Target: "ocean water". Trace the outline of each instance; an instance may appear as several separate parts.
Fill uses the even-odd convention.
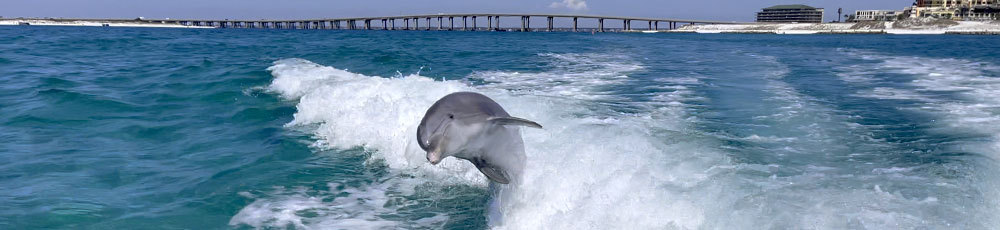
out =
[[[0,27],[0,229],[607,229],[997,229],[1000,224],[1000,86],[1000,37],[970,36],[631,34],[380,31],[222,30],[44,27]],[[468,162],[449,159],[436,166],[428,164],[416,142],[416,127],[425,110],[438,98],[455,91],[481,92],[500,102],[511,114],[540,122],[546,129],[522,129],[528,159],[522,186],[510,192],[502,226],[486,226],[487,180]]]

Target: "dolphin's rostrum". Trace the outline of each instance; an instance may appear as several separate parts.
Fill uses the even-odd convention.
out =
[[[523,126],[538,128],[543,128],[538,123],[528,120],[511,116],[497,103],[485,95],[472,92],[456,92],[448,95],[440,99],[429,108],[417,129],[417,139],[421,148],[427,152],[427,158],[430,163],[437,164],[443,159],[450,156],[470,161],[490,180],[497,183],[507,184],[514,180],[519,180],[520,174],[523,169],[525,158],[523,142],[518,127]]]

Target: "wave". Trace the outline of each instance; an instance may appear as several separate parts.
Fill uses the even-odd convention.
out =
[[[994,176],[1000,172],[1000,166],[996,162],[1000,157],[1000,79],[996,75],[1000,70],[990,63],[952,58],[937,58],[889,55],[857,50],[846,50],[847,55],[863,60],[865,64],[855,65],[840,75],[846,81],[871,88],[857,91],[856,96],[884,100],[903,100],[915,102],[914,104],[904,104],[900,109],[918,114],[934,117],[931,132],[951,136],[967,137],[959,140],[952,140],[940,147],[943,151],[972,153],[990,159],[985,161],[978,159],[971,160],[975,168],[969,169],[976,178],[968,186],[972,188],[968,193],[981,204],[962,212],[971,212],[971,218],[986,226],[1000,226],[1000,198],[1000,181]],[[854,69],[869,69],[863,72],[851,71]]]
[[[712,178],[720,172],[708,170],[714,165],[726,164],[726,157],[693,135],[686,135],[685,116],[686,84],[697,84],[697,80],[685,80],[678,83],[663,82],[664,91],[642,95],[647,98],[632,105],[640,110],[634,113],[612,113],[605,102],[630,103],[624,99],[615,99],[607,87],[629,83],[628,73],[642,68],[627,60],[609,63],[609,56],[598,54],[542,54],[564,68],[542,73],[480,72],[469,77],[487,80],[484,84],[474,85],[464,81],[435,81],[428,77],[413,75],[391,78],[367,76],[317,64],[301,59],[279,60],[269,69],[275,77],[268,90],[299,103],[290,127],[310,126],[318,140],[314,145],[319,148],[348,149],[360,146],[372,153],[368,161],[386,165],[391,171],[414,176],[414,180],[387,179],[358,190],[363,194],[378,194],[386,190],[430,186],[466,185],[484,188],[487,180],[470,164],[450,158],[436,166],[428,165],[415,141],[415,128],[424,112],[434,101],[449,93],[460,91],[474,91],[486,94],[502,104],[511,114],[533,120],[545,125],[545,130],[523,130],[528,159],[523,185],[511,195],[512,201],[505,204],[505,225],[497,228],[594,228],[601,229],[631,226],[642,228],[697,228],[706,220],[705,205],[713,202],[710,197],[696,197],[698,187],[719,188],[708,185],[720,183]],[[450,217],[439,213],[430,219],[418,221],[393,220],[377,213],[399,211],[372,209],[368,203],[383,204],[385,199],[366,197],[355,199],[324,201],[337,191],[308,196],[308,192],[278,192],[277,196],[259,197],[231,220],[232,225],[246,224],[257,227],[280,227],[291,225],[309,228],[344,220],[376,226],[413,227],[444,224]],[[311,216],[298,214],[306,209],[315,210],[323,206],[357,208],[347,213],[364,212],[369,214],[341,215],[336,212],[323,212]],[[440,199],[450,195],[426,194],[432,199]]]

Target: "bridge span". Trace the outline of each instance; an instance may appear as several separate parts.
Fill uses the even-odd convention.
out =
[[[576,32],[580,31],[579,23],[581,19],[595,20],[597,25],[596,32],[605,32],[611,30],[631,31],[636,30],[671,30],[676,29],[685,24],[750,24],[745,22],[734,22],[682,19],[585,15],[559,14],[428,14],[424,15],[404,15],[398,16],[335,18],[291,20],[209,20],[185,19],[49,19],[59,21],[89,21],[175,24],[189,26],[203,26],[223,28],[300,29],[385,30],[451,30],[474,31],[553,31],[557,29],[554,22],[556,18],[572,19],[572,27],[567,29]],[[511,18],[516,18],[520,20],[520,28],[504,28],[500,26],[501,19],[507,20]],[[531,18],[544,18],[548,21],[544,28],[531,28]],[[645,28],[633,28],[633,21],[646,22]],[[613,28],[605,26],[608,20],[622,23]],[[479,26],[481,22],[486,22],[485,26]],[[667,23],[661,28],[660,22]],[[455,27],[457,18],[459,25]]]

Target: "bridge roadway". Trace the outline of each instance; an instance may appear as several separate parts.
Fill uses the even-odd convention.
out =
[[[579,19],[586,19],[597,20],[598,27],[595,31],[606,32],[605,20],[621,21],[621,30],[629,31],[633,30],[632,21],[647,22],[646,30],[660,30],[660,22],[666,22],[667,30],[678,29],[680,23],[695,24],[750,24],[743,22],[733,22],[663,18],[630,17],[610,16],[558,14],[427,14],[425,15],[412,15],[377,17],[361,17],[293,20],[223,20],[171,19],[50,19],[56,21],[86,21],[144,23],[175,24],[190,26],[205,26],[221,28],[254,28],[277,29],[326,29],[371,30],[375,29],[390,30],[451,30],[469,30],[469,20],[471,17],[471,30],[504,30],[500,25],[501,18],[520,18],[522,24],[518,31],[533,31],[530,22],[533,17],[540,18],[546,18],[547,24],[544,31],[554,31],[554,19],[559,18],[572,19],[572,31],[579,31]],[[487,27],[478,27],[477,23],[482,17],[486,17]],[[460,19],[461,26],[456,29],[455,22],[456,17]],[[373,27],[372,22],[381,23],[381,27]],[[426,22],[422,28],[420,24],[422,19]],[[400,26],[395,25],[397,21],[401,21]],[[434,24],[432,19],[436,19],[436,29]]]

